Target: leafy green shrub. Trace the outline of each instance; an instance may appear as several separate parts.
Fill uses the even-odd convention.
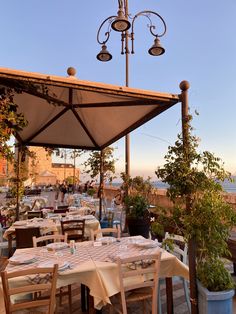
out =
[[[169,185],[167,192],[174,205],[168,212],[164,211],[158,213],[160,218],[152,227],[153,231],[163,232],[158,224],[162,224],[164,229],[169,226],[175,227],[174,232],[184,236],[185,240],[195,247],[193,256],[196,262],[197,267],[197,276],[204,287],[211,291],[220,291],[230,289],[234,287],[232,279],[229,273],[225,268],[221,258],[230,254],[228,249],[227,242],[231,229],[236,223],[236,214],[232,207],[226,203],[222,195],[222,188],[221,183],[226,179],[232,181],[230,174],[224,170],[224,165],[218,157],[208,151],[198,152],[197,149],[199,140],[189,132],[193,129],[190,125],[191,116],[188,116],[188,120],[185,125],[185,130],[187,134],[184,142],[183,135],[178,135],[178,138],[174,146],[170,146],[165,157],[166,162],[163,167],[159,167],[156,172],[157,177]]]
[[[223,262],[219,259],[208,259],[203,261],[197,265],[197,274],[198,278],[203,286],[207,288],[210,291],[221,291],[233,289],[235,288],[235,286],[234,282],[233,282],[230,274],[226,269]]]
[[[139,195],[129,195],[124,198],[124,202],[126,211],[126,215],[131,218],[143,218],[147,212],[148,208],[148,203],[147,199],[143,196],[138,194]]]
[[[96,192],[97,191],[93,188],[89,188],[87,191],[87,193],[89,196],[93,196]]]

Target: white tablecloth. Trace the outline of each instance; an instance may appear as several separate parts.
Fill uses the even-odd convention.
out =
[[[21,222],[26,224],[22,225],[17,226],[14,224],[4,232],[3,238],[7,239],[10,234],[14,236],[16,227],[17,228],[22,228],[39,227],[41,235],[44,235],[50,232],[57,233],[61,233],[61,225],[59,220],[55,222],[51,219],[43,219],[33,218],[33,219],[21,221]],[[94,217],[94,219],[85,220],[85,236],[90,238],[91,234],[91,230],[96,230],[100,228],[100,224],[98,220]],[[80,219],[83,219],[83,216],[81,216]]]
[[[119,288],[118,271],[116,263],[110,258],[118,253],[127,255],[134,255],[146,253],[148,254],[153,253],[161,248],[143,249],[130,242],[130,238],[121,238],[121,242],[115,242],[109,245],[106,245],[95,247],[91,241],[82,242],[77,244],[76,254],[71,254],[69,248],[61,250],[60,254],[46,251],[45,249],[40,248],[36,248],[16,250],[15,255],[24,253],[34,255],[36,256],[36,262],[32,264],[22,265],[19,266],[8,264],[7,271],[11,271],[28,268],[34,266],[40,266],[41,263],[52,259],[54,262],[63,260],[69,262],[71,268],[59,273],[57,284],[57,287],[65,286],[69,284],[78,283],[82,283],[89,287],[90,293],[94,298],[94,304],[97,309],[101,309],[105,304],[110,303],[109,297],[119,292]],[[189,275],[187,266],[180,261],[173,255],[163,250],[161,258],[160,277],[164,277],[181,276],[187,279]],[[64,256],[58,256],[62,254]]]

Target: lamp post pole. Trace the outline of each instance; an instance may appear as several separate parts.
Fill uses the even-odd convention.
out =
[[[109,41],[111,31],[113,30],[121,33],[121,54],[125,54],[125,67],[126,77],[125,84],[127,88],[129,85],[129,38],[131,41],[131,54],[134,54],[134,25],[137,18],[141,16],[146,17],[149,21],[148,27],[151,34],[155,38],[154,43],[148,51],[149,54],[153,56],[158,56],[162,55],[166,50],[161,46],[159,38],[163,36],[166,32],[166,25],[164,19],[157,13],[153,11],[147,10],[141,11],[136,14],[132,19],[130,16],[128,10],[128,0],[118,0],[118,9],[117,16],[110,16],[103,21],[100,26],[97,33],[97,41],[101,46],[102,50],[98,53],[97,58],[100,61],[105,62],[110,61],[112,57],[111,53],[107,49],[106,43]],[[130,136],[128,133],[125,138],[125,167],[126,175],[130,176]],[[162,26],[163,30],[162,32],[156,31],[156,26],[152,22],[151,15],[158,19]],[[105,24],[108,24],[108,27],[104,34],[103,40],[100,39],[100,33]],[[131,33],[129,33],[129,29],[131,29]]]
[[[125,32],[125,66],[126,80],[125,78],[126,87],[130,86],[129,85],[129,32],[127,29]],[[125,137],[125,171],[127,176],[130,176],[130,134],[127,134]],[[126,0],[125,12],[125,16],[128,20],[128,13],[129,15],[128,8],[128,0]]]

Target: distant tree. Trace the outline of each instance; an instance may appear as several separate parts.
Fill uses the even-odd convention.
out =
[[[56,148],[52,149],[47,149],[47,153],[50,155],[54,153],[57,157],[61,158],[65,158],[69,157],[69,159],[73,159],[75,162],[75,159],[81,156],[85,151],[81,149],[69,149],[59,148]]]
[[[81,156],[85,153],[85,151],[81,149],[68,149],[60,148],[56,148],[52,150],[51,149],[51,153],[57,154],[55,155],[60,158],[64,158],[65,161],[65,163],[68,157],[71,160],[73,160],[73,166],[74,164],[73,172],[74,170],[73,176],[70,176],[64,179],[69,184],[73,184],[73,188],[75,192],[75,185],[79,183],[79,177],[76,176],[76,158],[80,157]]]
[[[111,182],[113,180],[115,172],[115,161],[118,159],[115,159],[113,154],[114,152],[114,148],[112,147],[106,147],[103,151],[103,170],[104,180],[107,181]],[[85,173],[90,175],[92,177],[90,178],[95,178],[100,174],[101,164],[101,153],[97,151],[94,151],[89,154],[89,158],[82,164],[85,166]]]

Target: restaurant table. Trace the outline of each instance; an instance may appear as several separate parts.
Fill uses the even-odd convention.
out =
[[[31,208],[32,206],[33,205],[35,201],[39,203],[34,205],[37,205],[35,206],[40,205],[42,208],[42,206],[46,206],[46,205],[48,202],[48,197],[46,196],[23,196],[21,203],[25,205],[29,205]]]
[[[13,239],[15,236],[15,229],[18,228],[24,228],[39,227],[41,235],[44,235],[48,233],[55,233],[53,234],[61,233],[61,224],[59,218],[59,214],[55,219],[39,218],[35,218],[28,220],[24,220],[13,223],[13,225],[7,229],[5,231],[3,235],[4,239],[8,240],[8,248],[9,256],[11,256],[13,251],[12,244]],[[91,237],[91,230],[96,230],[100,229],[100,224],[98,220],[94,217],[93,219],[86,219],[86,216],[80,216],[80,220],[81,219],[85,218],[85,231],[84,235],[90,239]],[[73,216],[71,217],[67,217],[73,219],[77,217]]]
[[[95,198],[87,195],[77,194],[71,194],[69,195],[68,195],[66,200],[69,206],[81,206],[90,207],[95,208],[93,207],[99,206],[99,198]]]
[[[14,256],[18,257],[23,254],[27,254],[35,257],[35,262],[30,264],[13,265],[10,262],[7,267],[7,271],[15,271],[19,269],[26,269],[33,266],[38,267],[44,262],[49,261],[56,263],[68,262],[69,268],[63,271],[59,272],[57,283],[57,287],[60,287],[75,283],[80,283],[85,285],[90,289],[90,294],[94,299],[94,308],[99,310],[104,306],[110,302],[110,297],[120,291],[119,284],[118,268],[115,259],[119,256],[136,256],[140,254],[152,254],[161,249],[162,251],[160,270],[160,278],[168,278],[171,285],[171,277],[176,276],[180,276],[189,279],[188,267],[180,261],[177,257],[158,247],[150,248],[144,248],[137,245],[137,240],[144,239],[140,236],[130,237],[121,238],[120,241],[114,240],[115,241],[108,245],[94,246],[93,241],[87,241],[76,244],[76,249],[75,254],[71,254],[69,248],[65,248],[59,251],[47,251],[47,249],[42,247],[25,249],[17,249]],[[169,299],[170,305],[167,313],[173,313],[173,300]],[[169,288],[173,288],[170,284]]]

